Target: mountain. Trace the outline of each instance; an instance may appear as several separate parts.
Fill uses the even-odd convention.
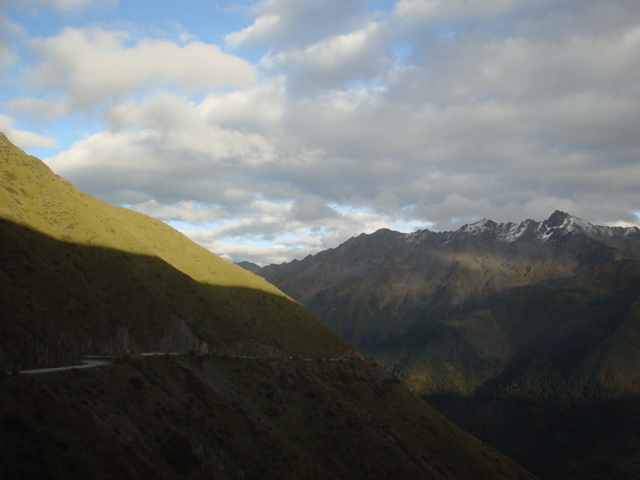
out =
[[[533,479],[524,469],[448,421],[372,361],[363,359],[355,348],[271,284],[200,247],[170,227],[152,218],[104,203],[80,191],[50,171],[41,161],[18,150],[0,133],[0,395],[0,479],[250,479],[346,478]],[[97,367],[38,373],[28,369],[76,365],[89,355],[101,356]]]
[[[235,264],[249,271],[253,271],[259,268],[260,268],[260,266],[254,263],[246,261],[240,261],[242,262],[238,262]]]
[[[543,222],[497,223],[486,219],[450,232],[419,231],[407,234],[383,229],[372,234],[355,237],[336,248],[285,264],[267,266],[254,271],[300,302],[325,323],[397,375],[411,388],[464,428],[511,456],[542,478],[599,478],[603,469],[610,479],[629,471],[639,473],[636,458],[640,438],[638,400],[640,393],[640,229],[596,226],[558,210]]]

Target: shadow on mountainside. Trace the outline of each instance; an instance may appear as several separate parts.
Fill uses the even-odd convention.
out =
[[[43,374],[0,377],[0,479],[147,479],[180,480],[355,479],[530,480],[534,477],[483,443],[454,426],[371,361],[330,362],[281,359],[247,359],[199,355],[126,357],[108,367]]]
[[[35,368],[79,363],[87,354],[112,355],[153,351],[168,352],[230,353],[240,355],[282,356],[295,355],[323,358],[358,355],[354,348],[288,297],[244,287],[201,284],[158,257],[130,253],[112,249],[60,241],[11,221],[0,219],[0,305],[0,370]]]
[[[542,479],[554,480],[575,479],[635,479],[640,477],[640,396],[618,398],[586,400],[575,403],[564,403],[559,400],[538,401],[511,396],[505,392],[493,394],[485,392],[471,397],[463,397],[452,395],[433,395],[424,397],[426,401],[459,426],[515,460]]]
[[[534,287],[524,288],[501,304],[502,313],[495,316],[506,318],[507,312],[519,327],[511,337],[521,342],[515,350],[519,352],[502,371],[469,394],[425,394],[423,398],[456,424],[514,459],[544,480],[578,479],[634,479],[640,477],[640,403],[637,348],[639,344],[637,314],[637,276],[632,275],[621,289],[604,299],[594,299],[586,295],[573,296],[574,308],[560,299],[566,296],[568,290],[558,290],[555,295],[527,295]],[[563,306],[574,312],[571,318],[561,316],[556,310]],[[526,311],[537,313],[518,319]]]
[[[392,357],[394,350],[372,352],[362,347],[364,355],[393,359],[400,367],[393,370],[398,374],[417,372],[404,378],[422,388],[432,388],[431,392],[422,392],[423,398],[456,424],[510,457],[544,480],[578,479],[635,479],[640,475],[640,358],[638,351],[640,336],[638,287],[640,278],[637,261],[623,260],[595,268],[562,283],[514,288],[484,304],[486,310],[456,317],[443,324],[435,322],[409,332],[401,339],[406,357]],[[476,320],[483,316],[495,320],[484,323],[485,329],[479,329]],[[390,347],[400,344],[396,338]]]

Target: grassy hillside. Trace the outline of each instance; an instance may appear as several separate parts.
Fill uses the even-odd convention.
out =
[[[269,283],[202,248],[162,222],[126,209],[112,206],[80,191],[52,172],[39,160],[14,147],[0,133],[0,241],[4,247],[0,253],[2,261],[0,298],[3,305],[0,341],[0,369],[36,367],[77,361],[88,353],[106,354],[173,349],[180,351],[268,352],[272,355],[305,355],[324,358],[357,355],[354,348]]]

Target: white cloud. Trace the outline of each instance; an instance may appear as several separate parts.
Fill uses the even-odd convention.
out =
[[[16,46],[23,34],[22,29],[7,16],[5,12],[6,6],[9,3],[5,0],[0,2],[0,74],[3,74],[6,68],[10,67],[18,63],[19,58],[15,50]]]
[[[472,2],[465,0],[400,0],[395,5],[393,13],[394,21],[405,22],[404,28],[407,22],[416,28],[422,28],[426,25],[436,25],[451,26],[452,22],[468,21],[479,22],[489,18],[495,18],[511,12],[515,8],[522,8],[523,2],[516,0],[476,0]]]
[[[223,94],[209,93],[197,107],[198,112],[206,122],[226,127],[261,132],[278,130],[284,115],[287,100],[285,86],[282,78],[276,77],[263,81],[260,85],[244,90],[238,90]]]
[[[131,100],[122,102],[107,110],[105,114],[105,121],[110,128],[115,131],[143,128],[155,131],[168,132],[177,128],[187,128],[192,121],[193,113],[193,103],[183,96],[176,95],[164,90],[158,90],[151,95],[139,101]]]
[[[220,206],[202,205],[194,201],[181,201],[173,205],[166,205],[158,203],[156,200],[152,199],[145,202],[132,205],[130,208],[139,212],[170,222],[183,222],[195,225],[214,222],[223,219],[228,218],[228,214]]]
[[[100,8],[104,10],[110,10],[118,6],[119,0],[4,0],[8,5],[14,4],[24,9],[28,9],[49,7],[59,12],[66,14],[78,13],[83,12],[91,8]]]
[[[370,233],[382,227],[400,228],[400,223],[372,212],[357,212],[345,210],[332,210],[317,199],[305,196],[293,204],[257,201],[244,211],[245,217],[240,220],[231,218],[219,221],[211,228],[195,230],[185,229],[184,233],[192,239],[218,254],[232,261],[248,260],[263,265],[271,263],[279,263],[337,246],[352,237],[364,232]],[[300,204],[304,204],[305,215],[300,214]]]
[[[137,204],[153,199],[165,202],[192,199],[199,202],[227,202],[228,194],[237,199],[239,191],[251,192],[246,197],[255,197],[262,190],[254,188],[258,171],[251,170],[267,168],[274,157],[273,145],[259,135],[231,130],[196,122],[195,116],[175,129],[157,130],[148,128],[118,132],[103,132],[92,135],[73,144],[71,148],[45,160],[56,172],[81,184],[88,190],[99,193],[104,198],[113,203]]]
[[[295,220],[305,222],[311,222],[324,220],[330,218],[334,218],[339,216],[337,212],[328,206],[322,201],[316,197],[308,195],[303,195],[296,200],[292,208],[292,218]]]
[[[33,41],[43,61],[30,68],[30,80],[40,88],[55,89],[65,95],[70,111],[85,110],[108,99],[115,100],[124,98],[137,90],[149,90],[153,87],[174,85],[191,92],[206,89],[245,87],[255,82],[255,72],[251,65],[238,57],[224,53],[217,46],[194,41],[182,46],[169,41],[145,38],[130,46],[131,36],[123,31],[111,31],[98,28],[82,29],[66,28],[57,36]]]
[[[51,2],[54,7],[59,10],[67,12],[85,8],[93,2],[92,0],[53,0]]]
[[[267,37],[275,31],[276,31],[281,20],[279,16],[274,14],[262,15],[257,19],[254,24],[240,31],[229,34],[226,39],[228,45],[232,48],[236,48],[253,40],[255,42],[259,41]]]
[[[257,18],[252,25],[240,31],[231,33],[226,36],[227,45],[232,48],[236,48],[246,44],[280,48],[296,48],[314,43],[328,36],[336,35],[345,30],[358,29],[363,23],[369,21],[368,15],[363,19],[362,15],[367,0],[307,0],[303,1],[295,0],[267,0],[260,3],[256,8]]]
[[[386,73],[393,62],[387,38],[388,34],[386,27],[379,23],[372,23],[356,31],[331,37],[303,48],[290,50],[268,55],[262,61],[262,67],[271,72],[286,72],[291,80],[293,89],[304,90],[322,88],[338,88],[349,81],[358,81],[367,82]]]

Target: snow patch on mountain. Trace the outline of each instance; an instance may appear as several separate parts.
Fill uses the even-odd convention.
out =
[[[531,240],[541,242],[549,242],[566,235],[583,234],[595,239],[628,237],[634,235],[640,235],[640,229],[636,227],[613,227],[594,225],[577,217],[561,211],[555,211],[548,219],[540,222],[529,219],[519,223],[510,222],[504,223],[497,223],[486,218],[470,224],[466,224],[456,231],[442,233],[446,236],[445,243],[465,235],[480,237],[480,236],[499,242],[511,243],[525,237]],[[412,243],[418,243],[428,235],[434,233],[427,230],[421,230],[406,235],[406,241]]]

